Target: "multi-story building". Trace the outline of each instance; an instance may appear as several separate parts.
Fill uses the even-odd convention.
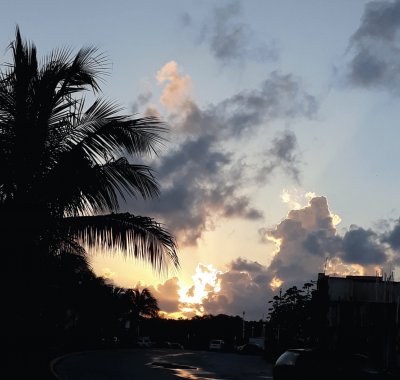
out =
[[[393,281],[393,276],[388,277],[376,276],[355,276],[339,277],[331,276],[320,273],[318,277],[317,288],[314,299],[316,306],[316,319],[319,323],[319,330],[317,335],[321,343],[330,349],[338,351],[348,351],[364,353],[373,359],[384,368],[400,366],[400,282]]]

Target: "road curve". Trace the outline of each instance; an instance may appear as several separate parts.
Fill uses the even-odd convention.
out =
[[[258,356],[249,356],[232,353],[221,353],[217,352],[158,349],[129,349],[121,350],[115,349],[113,350],[103,350],[79,352],[66,355],[55,360],[52,364],[53,373],[60,380],[126,380],[139,379],[170,380],[180,378],[193,379],[258,380],[263,379],[272,380],[272,372],[271,365]]]

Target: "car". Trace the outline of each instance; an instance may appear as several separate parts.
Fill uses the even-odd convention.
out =
[[[286,380],[305,379],[314,380],[321,379],[332,380],[336,379],[347,380],[379,380],[384,379],[383,373],[376,368],[368,357],[364,355],[355,353],[349,354],[333,354],[322,350],[309,348],[288,349],[278,357],[273,368],[273,380]]]
[[[152,346],[156,348],[167,348],[183,350],[184,348],[184,346],[180,343],[176,342],[164,341],[159,341],[155,343]]]
[[[212,350],[222,350],[224,347],[224,340],[218,339],[214,339],[209,342],[209,349]]]
[[[264,351],[263,350],[261,347],[254,343],[247,343],[243,345],[237,347],[237,352],[241,354],[246,354],[250,355],[254,354],[260,354]]]
[[[101,338],[100,342],[102,346],[108,347],[117,346],[120,342],[119,338],[116,336],[105,336]]]
[[[137,345],[140,347],[144,348],[148,348],[152,347],[152,343],[149,337],[139,337],[137,340]]]
[[[154,343],[153,347],[158,348],[170,348],[171,343],[168,341],[158,341]]]
[[[169,344],[169,348],[176,349],[184,350],[184,346],[182,344],[175,342],[170,342]]]

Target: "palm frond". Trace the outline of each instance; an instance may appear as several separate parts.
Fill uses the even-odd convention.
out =
[[[179,264],[176,245],[175,238],[158,223],[151,218],[147,217],[137,216],[127,213],[96,216],[87,216],[66,218],[62,221],[66,224],[71,235],[82,241],[86,245],[93,248],[98,248],[112,250],[121,250],[124,254],[149,263],[159,272],[163,272],[172,266],[175,270],[179,268]]]
[[[75,114],[74,127],[68,138],[71,150],[78,146],[83,146],[91,156],[93,160],[100,158],[105,159],[112,157],[117,157],[126,153],[137,156],[144,154],[149,155],[156,154],[162,145],[164,140],[162,134],[166,132],[166,128],[160,120],[154,117],[134,119],[126,116],[116,114],[123,109],[114,102],[108,102],[98,98],[92,105],[81,117]]]

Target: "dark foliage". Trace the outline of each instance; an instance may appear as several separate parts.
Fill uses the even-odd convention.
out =
[[[12,62],[1,66],[0,77],[0,232],[1,251],[5,268],[1,293],[2,307],[0,326],[2,340],[9,349],[11,359],[19,360],[40,345],[47,348],[56,344],[74,322],[78,311],[81,326],[86,318],[95,331],[98,318],[114,318],[95,300],[106,297],[108,289],[101,279],[96,279],[86,260],[84,246],[113,250],[121,250],[126,254],[150,263],[158,272],[179,266],[174,237],[153,219],[119,212],[120,203],[128,197],[152,198],[159,195],[158,185],[150,167],[133,162],[143,155],[155,154],[162,145],[165,128],[157,118],[148,117],[136,119],[122,113],[119,106],[100,97],[100,84],[107,73],[107,59],[93,47],[84,47],[74,54],[68,49],[56,49],[41,61],[37,59],[36,46],[23,40],[17,27],[15,40],[10,45]],[[90,90],[95,98],[92,104],[87,105],[84,94]],[[89,327],[81,332],[89,336],[93,332]],[[94,318],[93,311],[99,313]]]
[[[304,284],[301,290],[295,286],[288,288],[283,294],[281,288],[279,294],[274,296],[269,302],[271,306],[268,313],[269,317],[267,333],[267,347],[273,355],[277,355],[288,348],[304,347],[310,345],[314,335],[313,316],[313,304],[312,300],[314,283],[310,282]]]

